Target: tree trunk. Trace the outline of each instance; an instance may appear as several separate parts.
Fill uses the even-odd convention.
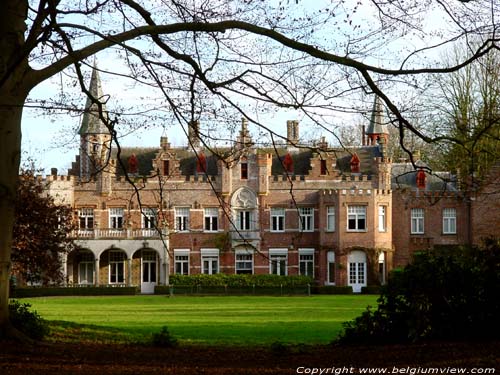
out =
[[[14,219],[14,213],[16,190],[19,170],[21,139],[21,127],[22,107],[24,102],[24,98],[18,98],[6,95],[0,91],[0,193],[0,334],[5,334],[8,329],[9,322],[8,316],[9,281],[11,266],[11,256],[12,234]]]
[[[27,54],[23,49],[24,45],[24,33],[26,29],[25,21],[27,16],[27,0],[4,0],[1,7],[0,18],[0,87],[0,336],[11,335],[13,331],[9,321],[8,310],[9,284],[11,265],[11,250],[16,190],[18,177],[21,151],[21,122],[23,106],[29,90],[26,81],[26,74],[29,70]]]

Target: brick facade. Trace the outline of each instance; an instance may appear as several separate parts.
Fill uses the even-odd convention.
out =
[[[378,125],[382,116],[378,113],[372,119],[368,141],[363,142],[364,146],[347,150],[330,149],[324,140],[314,148],[301,148],[298,142],[298,122],[288,122],[289,137],[294,141],[284,146],[266,149],[254,147],[244,119],[235,145],[216,155],[196,144],[194,149],[172,147],[164,136],[156,149],[122,149],[121,163],[109,149],[108,136],[92,132],[106,132],[95,124],[82,124],[80,152],[68,176],[51,175],[50,193],[61,201],[72,206],[80,229],[75,232],[75,239],[82,249],[67,256],[67,282],[74,283],[139,285],[146,294],[156,284],[166,284],[169,273],[186,272],[191,274],[220,272],[227,273],[250,272],[256,274],[280,273],[290,275],[309,273],[319,285],[352,285],[356,292],[363,286],[384,282],[390,269],[408,264],[414,251],[437,244],[463,244],[486,235],[498,234],[499,221],[497,191],[468,200],[449,183],[428,175],[425,188],[416,188],[416,173],[410,165],[395,164],[383,154],[387,135],[373,134],[373,129],[386,129]],[[493,207],[489,224],[485,224],[484,214]],[[91,174],[91,165],[106,166]],[[498,170],[490,179],[498,185]],[[124,178],[128,174],[138,191]],[[108,145],[94,146],[99,138]],[[102,153],[104,147],[110,154]],[[120,166],[128,166],[128,172]]]

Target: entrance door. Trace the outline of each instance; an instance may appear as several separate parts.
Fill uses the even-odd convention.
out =
[[[153,294],[157,279],[157,271],[156,252],[148,250],[142,250],[142,262],[141,289],[141,293],[146,294]]]
[[[367,285],[366,276],[366,254],[361,251],[354,251],[349,254],[348,260],[349,270],[348,281],[349,279],[348,285],[352,286],[353,292],[356,293],[360,293],[362,288]]]

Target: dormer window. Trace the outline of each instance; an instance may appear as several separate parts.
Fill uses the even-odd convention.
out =
[[[248,164],[246,158],[243,158],[240,163],[241,179],[243,180],[247,180],[248,178]]]
[[[356,153],[354,153],[350,161],[351,173],[360,173],[360,160]]]

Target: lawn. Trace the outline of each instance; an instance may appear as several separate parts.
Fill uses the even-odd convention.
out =
[[[172,334],[179,339],[181,343],[205,344],[250,345],[269,344],[278,341],[285,343],[304,343],[309,344],[328,343],[337,336],[342,327],[342,322],[352,319],[357,316],[369,305],[375,306],[377,297],[368,295],[335,295],[331,296],[287,297],[170,297],[161,296],[49,297],[24,299],[20,301],[29,303],[44,318],[50,321],[53,339],[84,339],[103,341],[143,341],[148,339],[153,332],[159,332],[162,326],[167,326]]]

